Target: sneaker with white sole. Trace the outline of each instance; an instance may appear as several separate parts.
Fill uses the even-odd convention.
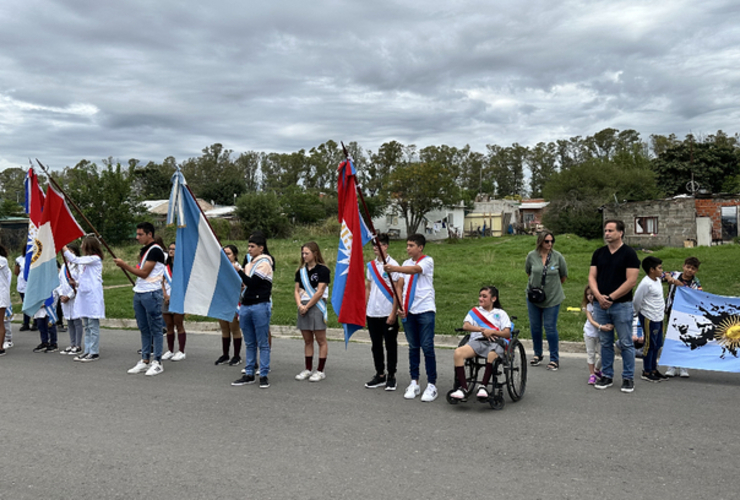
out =
[[[84,358],[80,360],[80,362],[85,363],[96,361],[100,358],[99,354],[89,354],[84,357]]]
[[[164,371],[163,368],[162,363],[159,361],[155,360],[151,362],[151,366],[149,368],[146,372],[145,375],[150,376],[155,376],[160,374]]]
[[[172,359],[175,355],[173,352],[168,350],[167,352],[162,355],[161,359],[164,360],[168,360]]]
[[[144,360],[140,360],[133,368],[129,369],[127,373],[132,374],[137,374],[146,372],[150,367],[148,362],[147,364]]]
[[[186,359],[186,355],[184,352],[180,351],[179,351],[177,353],[172,356],[171,361],[175,362],[184,360]]]
[[[4,341],[2,348],[3,350],[7,349],[12,348],[14,344],[13,343],[12,341],[6,341],[5,343]]]
[[[395,377],[389,375],[386,382],[385,389],[387,391],[395,391],[397,387],[397,383]]]
[[[676,375],[676,367],[669,367],[665,374],[668,377],[675,377]]]
[[[680,378],[689,378],[689,373],[687,369],[685,368],[679,368],[679,372]]]
[[[312,373],[311,371],[306,369],[301,372],[297,375],[295,377],[296,380],[302,381],[310,378]]]
[[[86,359],[89,355],[88,353],[83,353],[74,357],[73,360],[75,362],[81,362]]]
[[[450,398],[456,399],[459,400],[464,400],[466,397],[465,392],[462,388],[458,388],[450,394]]]
[[[269,380],[267,376],[261,376],[259,380],[259,387],[262,389],[266,389],[270,387],[270,385]]]
[[[69,355],[73,354],[72,350],[75,348],[72,346],[70,346],[58,352],[60,353],[58,354],[65,355]]]
[[[327,377],[326,376],[325,372],[320,371],[316,371],[309,377],[309,381],[312,382],[318,382],[325,379]]]
[[[433,384],[428,384],[421,398],[421,402],[431,402],[438,398],[438,392],[436,386]]]
[[[412,381],[405,391],[404,398],[407,399],[413,399],[421,393],[421,391],[420,387],[416,381]]]
[[[489,393],[485,386],[480,386],[477,393],[476,397],[480,399],[488,399],[489,397]]]

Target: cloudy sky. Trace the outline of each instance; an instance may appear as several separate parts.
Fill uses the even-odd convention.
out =
[[[36,157],[55,168],[74,165],[83,158],[100,163],[101,158],[153,160],[159,162],[171,154],[179,161],[200,155],[201,149],[217,141],[239,153],[247,150],[288,152],[319,145],[327,140],[355,141],[370,150],[391,139],[407,144],[465,146],[484,152],[486,144],[525,144],[593,134],[605,127],[638,130],[646,140],[650,134],[740,132],[740,3],[735,0],[575,1],[368,1],[140,0],[7,0],[0,11],[0,168],[27,165],[27,159]]]

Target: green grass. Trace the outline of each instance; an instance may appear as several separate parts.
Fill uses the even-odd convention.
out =
[[[525,292],[527,278],[523,268],[527,253],[535,247],[535,236],[514,236],[498,238],[472,239],[428,243],[425,253],[434,258],[437,313],[436,333],[441,334],[453,334],[455,328],[460,327],[467,311],[477,304],[478,289],[483,285],[492,284],[499,288],[502,305],[509,314],[519,317],[515,324],[522,330],[522,337],[529,337]],[[566,299],[561,308],[558,326],[561,340],[582,340],[582,328],[586,317],[580,311],[580,302],[586,285],[591,255],[603,242],[595,240],[586,240],[573,235],[558,235],[556,247],[564,256],[568,264],[569,278],[564,286]],[[707,292],[721,295],[740,296],[740,268],[737,264],[738,248],[735,244],[715,247],[686,248],[663,248],[652,253],[663,260],[665,271],[680,270],[686,256],[697,256],[702,263],[698,276]],[[269,247],[276,260],[273,294],[273,325],[293,325],[296,320],[296,309],[293,297],[294,275],[299,263],[300,247],[306,241],[284,240],[269,240]],[[131,286],[120,288],[110,288],[105,291],[107,317],[112,318],[133,318]],[[126,277],[107,256],[104,262],[104,286],[128,284]],[[316,240],[330,269],[335,267],[337,248],[337,237],[324,237]],[[113,249],[118,256],[135,263],[139,247],[132,245]],[[405,242],[393,241],[388,252],[400,262],[406,259]],[[332,311],[329,316],[329,327],[340,327]],[[225,242],[236,244],[242,253],[247,246],[245,241]],[[369,244],[365,249],[366,261],[373,257]],[[568,307],[578,308],[578,312],[567,312]],[[638,250],[641,259],[649,254]],[[14,302],[19,302],[17,295]]]

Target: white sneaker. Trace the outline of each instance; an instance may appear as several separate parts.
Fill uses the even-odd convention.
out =
[[[489,398],[489,393],[487,390],[484,386],[480,386],[477,393],[476,397],[479,398],[485,399]]]
[[[431,402],[438,398],[438,392],[436,386],[433,384],[428,384],[421,398],[421,402]]]
[[[676,367],[669,367],[667,371],[665,373],[666,376],[671,377],[675,377],[676,375]]]
[[[689,378],[689,374],[687,369],[683,368],[679,368],[679,373],[681,378]]]
[[[3,349],[7,349],[12,348],[14,344],[13,343],[12,341],[8,341],[3,343]]]
[[[458,389],[451,393],[450,396],[451,398],[461,400],[465,399],[465,393],[462,388],[458,388]]]
[[[151,366],[149,368],[146,372],[145,375],[150,376],[155,376],[162,373],[164,371],[161,362],[155,360],[151,362]]]
[[[171,357],[171,361],[175,362],[185,360],[186,358],[186,353],[179,351]],[[163,358],[164,360],[164,355]]]
[[[404,398],[407,399],[413,399],[421,393],[420,387],[416,381],[412,381],[405,391]]]
[[[130,374],[135,374],[142,373],[148,370],[149,368],[149,364],[144,362],[143,360],[140,360],[134,367],[128,370],[129,375]]]
[[[168,350],[167,352],[162,355],[161,359],[164,360],[168,360],[172,359],[175,355],[176,354]]]
[[[294,377],[296,378],[294,379],[301,381],[308,379],[311,375],[311,371],[309,370],[304,370]]]
[[[309,377],[309,381],[312,382],[318,382],[325,379],[326,377],[325,372],[317,371],[316,371]]]

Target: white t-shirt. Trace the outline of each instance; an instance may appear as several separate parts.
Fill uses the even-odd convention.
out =
[[[10,271],[7,259],[4,257],[0,256],[0,307],[6,308],[11,305],[10,298],[10,283],[12,275]],[[0,317],[0,321],[4,320]]]
[[[511,327],[511,320],[505,311],[494,307],[491,311],[487,311],[478,305],[475,309],[490,323],[501,331]],[[465,318],[464,323],[468,323],[472,325],[480,326],[473,316],[471,312],[469,311]],[[470,332],[469,340],[475,340],[484,336],[481,332]],[[483,328],[488,328],[484,326]]]
[[[386,318],[391,314],[393,307],[393,302],[387,299],[376,282],[373,271],[366,267],[366,278],[371,284],[370,292],[366,309],[366,316],[374,318]],[[393,284],[390,280],[396,281],[404,276],[398,273],[391,273],[390,277],[383,269],[383,265],[378,257],[374,261],[377,268],[383,279],[391,290],[391,296],[393,296]],[[385,263],[394,266],[398,266],[398,262],[386,254],[386,259]]]
[[[587,319],[585,323],[583,328],[584,334],[588,337],[599,337],[599,330]],[[593,318],[594,307],[592,303],[586,305],[585,311],[590,312]]]
[[[633,309],[636,314],[641,314],[646,318],[657,323],[663,321],[665,312],[665,304],[662,283],[660,279],[655,280],[651,279],[646,275],[638,286],[633,298]]]
[[[20,268],[20,272],[17,278],[17,284],[16,288],[18,293],[25,293],[27,286],[27,282],[24,276],[25,256],[19,256],[15,262]]]
[[[432,258],[428,256],[423,256],[422,260],[416,261],[409,259],[403,262],[403,266],[414,266],[418,265],[422,268],[422,272],[417,274],[403,275],[404,283],[402,300],[405,308],[411,280],[418,280],[414,299],[406,312],[412,314],[420,314],[426,312],[436,312],[435,297],[435,291],[433,285],[434,262]]]

